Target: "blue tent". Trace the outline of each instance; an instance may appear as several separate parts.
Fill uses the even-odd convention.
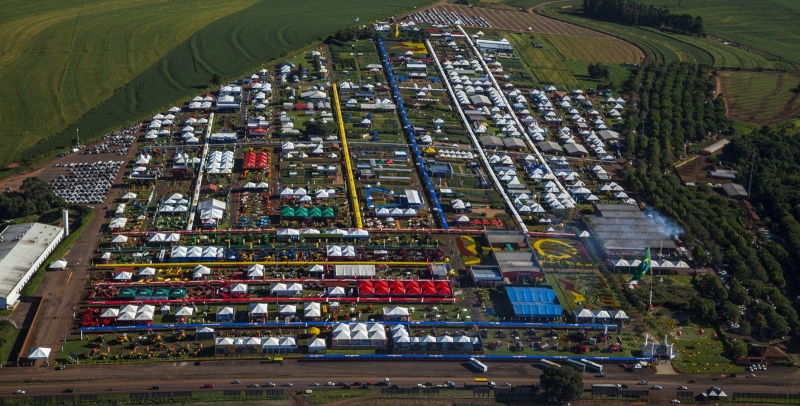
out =
[[[545,317],[549,318],[558,317],[563,313],[563,308],[558,302],[555,292],[551,289],[547,288],[519,287],[505,287],[514,311],[515,315],[519,317]]]

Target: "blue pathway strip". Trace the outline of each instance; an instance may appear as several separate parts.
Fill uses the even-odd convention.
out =
[[[439,202],[437,195],[428,175],[424,161],[419,150],[413,130],[409,123],[399,91],[396,85],[392,70],[383,45],[382,40],[378,37],[378,44],[383,62],[388,75],[388,82],[391,84],[404,125],[407,130],[418,162],[421,168],[422,174],[431,196],[431,198],[435,206],[442,224],[442,229],[450,229]]]

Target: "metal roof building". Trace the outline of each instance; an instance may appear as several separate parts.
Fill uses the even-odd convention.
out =
[[[506,287],[506,291],[516,316],[528,318],[554,318],[561,317],[563,310],[562,306],[558,302],[555,292],[551,288],[529,287]]]
[[[18,300],[22,289],[55,248],[64,239],[64,228],[38,223],[26,223],[18,225],[11,225],[0,233],[0,309],[6,309],[15,304]]]

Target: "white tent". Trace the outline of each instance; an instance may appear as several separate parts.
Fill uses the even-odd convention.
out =
[[[45,360],[49,358],[51,352],[51,348],[39,347],[35,347],[37,348],[33,348],[29,354],[28,359],[35,360],[43,359]]]
[[[264,266],[260,264],[254,264],[249,267],[247,275],[248,279],[252,279],[263,278],[264,274]]]
[[[124,243],[128,241],[128,237],[124,235],[118,235],[114,237],[111,242],[114,243]]]
[[[61,260],[57,260],[50,264],[49,269],[65,269],[68,263],[66,262],[68,261]]]
[[[175,316],[191,316],[193,313],[193,308],[186,306],[178,308],[175,312]]]
[[[138,275],[141,276],[155,276],[157,272],[155,268],[151,267],[147,267],[140,269]]]
[[[132,277],[132,273],[130,272],[120,272],[115,275],[114,280],[130,280]]]

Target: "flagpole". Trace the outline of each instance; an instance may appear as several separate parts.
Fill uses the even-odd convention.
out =
[[[652,307],[652,290],[653,274],[651,270],[652,262],[651,260],[648,266],[648,270],[650,274],[650,295],[648,311],[649,312]],[[648,254],[650,249],[648,245]]]

